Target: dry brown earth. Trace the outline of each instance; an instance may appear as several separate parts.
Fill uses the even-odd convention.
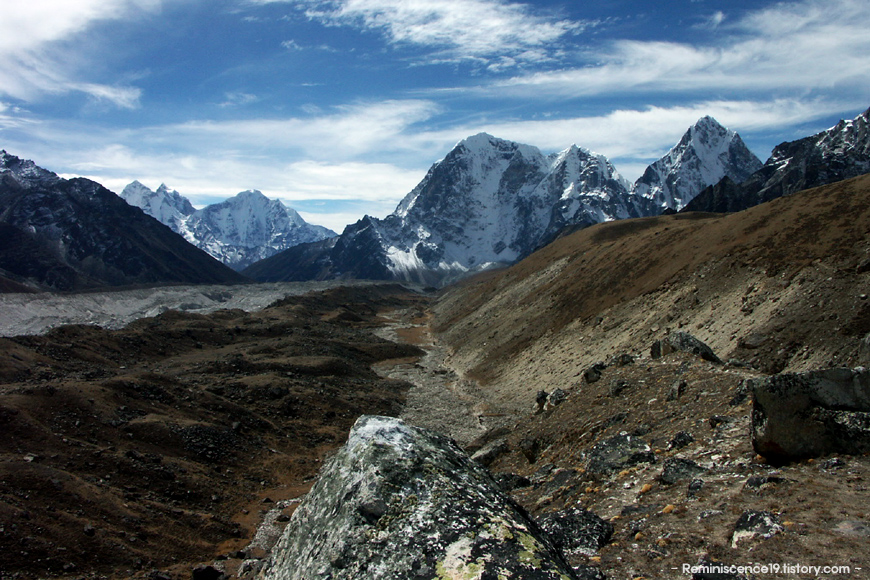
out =
[[[737,565],[763,564],[850,565],[849,578],[870,578],[870,515],[866,502],[870,459],[862,456],[827,458],[775,467],[753,453],[749,435],[751,400],[740,395],[742,380],[777,372],[870,364],[870,176],[804,192],[733,215],[687,214],[604,224],[562,238],[514,267],[475,278],[448,290],[434,306],[433,330],[451,351],[445,362],[461,377],[479,379],[486,406],[502,425],[470,446],[470,451],[501,438],[508,448],[490,467],[495,472],[529,476],[533,485],[515,490],[514,495],[533,515],[579,505],[613,522],[614,540],[594,555],[574,556],[574,563],[598,566],[610,579],[691,578],[681,568],[705,558]],[[591,447],[620,433],[632,434],[651,444],[657,459],[604,476],[587,472]],[[651,343],[676,330],[689,332],[709,345],[728,364],[716,365],[684,352],[650,359]],[[783,530],[769,539],[746,539],[732,546],[732,533],[739,516],[749,510],[768,511],[780,520]],[[672,484],[661,481],[665,461],[677,458],[695,461],[703,471]],[[532,413],[537,390],[566,390],[567,402],[538,415]],[[834,578],[809,572],[752,574],[757,578]],[[596,362],[610,363],[596,383],[587,382],[582,373]],[[669,445],[679,431],[691,434],[693,441],[681,449]],[[686,381],[682,396],[669,400],[668,394],[679,381]],[[634,363],[614,365],[614,356],[631,353]],[[692,479],[700,479],[698,492],[687,489]]]

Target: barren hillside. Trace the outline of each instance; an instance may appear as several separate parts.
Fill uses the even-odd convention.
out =
[[[737,214],[683,214],[601,224],[564,237],[511,268],[471,280],[447,292],[436,306],[434,329],[454,349],[450,364],[484,382],[493,384],[511,400],[529,400],[536,390],[571,386],[579,370],[620,352],[647,353],[651,343],[671,330],[685,330],[710,345],[722,359],[737,359],[767,373],[833,366],[854,366],[870,362],[859,355],[859,345],[870,329],[870,175],[776,200]]]
[[[604,224],[566,236],[510,269],[479,277],[445,292],[435,306],[433,329],[450,353],[446,360],[460,378],[480,380],[480,418],[493,428],[469,446],[532,515],[545,519],[580,507],[607,521],[593,525],[600,543],[566,556],[582,578],[834,578],[821,572],[824,566],[848,566],[850,577],[867,577],[870,530],[866,508],[866,485],[870,464],[865,455],[832,455],[775,465],[754,451],[750,434],[753,383],[775,372],[870,365],[870,175],[782,199],[733,215],[685,214]],[[680,351],[653,357],[651,346],[674,331],[687,332],[706,343],[724,363]],[[685,567],[705,563],[746,566],[756,563],[780,566],[721,575],[686,572]]]

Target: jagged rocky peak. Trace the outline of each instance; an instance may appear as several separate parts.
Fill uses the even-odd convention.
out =
[[[843,120],[828,130],[794,141],[782,143],[775,148],[766,163],[745,181],[736,185],[724,180],[706,189],[686,207],[686,211],[730,212],[739,211],[799,191],[855,177],[870,172],[870,109],[851,120]]]
[[[271,200],[258,190],[246,190],[222,202],[196,210],[186,198],[163,184],[155,192],[135,180],[124,189],[121,196],[129,203],[139,207],[181,235],[188,241],[234,269],[240,270],[255,262],[298,244],[317,241],[335,236],[335,232],[320,226],[309,224],[294,210],[286,206],[279,200]]]
[[[17,182],[23,185],[31,185],[37,182],[46,181],[57,181],[61,179],[54,173],[36,165],[32,160],[22,159],[14,155],[10,154],[5,150],[0,150],[0,174],[5,174],[13,176]]]
[[[190,201],[175,190],[170,190],[165,184],[161,184],[155,192],[137,180],[126,186],[120,195],[129,204],[140,208],[148,214],[177,232],[183,219],[196,211]]]
[[[669,209],[680,210],[708,186],[719,182],[724,176],[740,184],[761,167],[762,163],[748,148],[737,133],[726,128],[709,116],[705,116],[686,131],[679,143],[660,159],[648,167],[644,173],[635,183],[636,193],[650,200],[661,210]]]

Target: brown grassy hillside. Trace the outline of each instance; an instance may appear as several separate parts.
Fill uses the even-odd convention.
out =
[[[605,223],[564,237],[513,267],[470,280],[446,293],[436,308],[434,328],[454,350],[452,364],[472,376],[505,389],[532,393],[537,389],[570,384],[577,370],[622,351],[645,352],[652,341],[670,330],[686,330],[709,344],[723,359],[738,358],[765,372],[868,363],[859,356],[859,342],[870,330],[870,187],[870,175],[807,191],[735,214],[687,214]]]

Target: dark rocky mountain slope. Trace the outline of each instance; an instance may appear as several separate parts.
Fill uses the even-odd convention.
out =
[[[81,178],[67,180],[37,166],[32,161],[22,160],[3,151],[0,155],[0,235],[4,242],[0,251],[0,274],[16,282],[37,288],[68,291],[107,286],[184,283],[239,283],[247,280],[188,243],[161,223],[126,203],[119,197],[96,182]]]

